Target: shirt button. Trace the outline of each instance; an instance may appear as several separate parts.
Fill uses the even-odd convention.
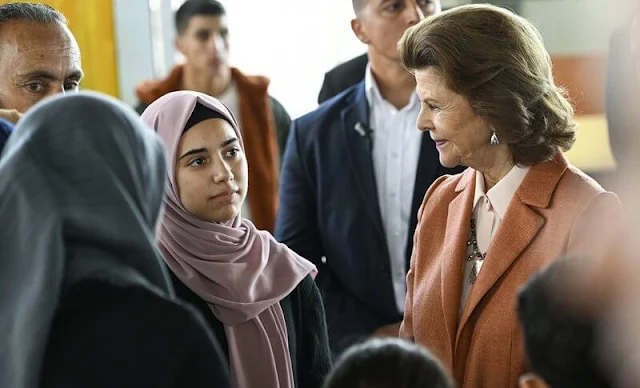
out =
[[[326,264],[327,259],[325,258],[327,257],[323,256],[321,258],[321,262],[322,264]]]
[[[397,159],[399,155],[397,152],[394,152],[391,154],[392,158]]]
[[[395,192],[391,192],[393,193],[390,193],[390,197],[392,198],[396,198],[397,194]]]

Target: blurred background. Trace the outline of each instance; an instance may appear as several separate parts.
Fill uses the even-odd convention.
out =
[[[222,0],[227,12],[230,31],[231,63],[248,74],[260,74],[271,78],[270,94],[280,100],[293,118],[315,109],[324,73],[337,64],[364,52],[365,48],[353,35],[349,23],[353,15],[350,0]],[[575,165],[597,177],[614,169],[615,161],[610,151],[605,111],[605,84],[609,39],[613,31],[626,22],[632,13],[634,0],[503,0],[487,2],[510,8],[533,22],[541,32],[552,58],[557,82],[567,88],[578,112],[580,128],[577,143],[567,156]],[[173,13],[184,0],[42,0],[65,13],[79,43],[86,77],[82,84],[82,88],[101,91],[117,97],[131,105],[135,105],[134,86],[141,81],[165,76],[173,64],[181,60],[174,47],[174,30]],[[443,8],[470,3],[488,1],[443,0]]]

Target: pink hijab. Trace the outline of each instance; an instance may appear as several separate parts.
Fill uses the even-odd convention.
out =
[[[168,185],[165,200],[166,207],[159,230],[159,246],[164,260],[176,276],[207,303],[215,316],[223,323],[227,337],[231,369],[237,387],[294,388],[294,383],[286,324],[280,302],[309,274],[316,276],[315,266],[275,240],[268,232],[257,230],[253,224],[239,215],[233,220],[222,223],[213,223],[197,219],[184,208],[179,197],[175,179],[175,171],[177,148],[184,129],[197,103],[221,114],[232,124],[242,148],[244,147],[237,122],[229,110],[215,98],[194,91],[180,91],[168,94],[152,103],[142,115],[142,120],[157,131],[165,145],[168,157]]]

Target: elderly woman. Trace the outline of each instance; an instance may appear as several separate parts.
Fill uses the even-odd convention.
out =
[[[504,9],[486,5],[471,5],[456,8],[423,21],[406,32],[399,47],[402,62],[415,76],[422,107],[417,123],[420,130],[429,131],[437,146],[441,163],[447,167],[462,165],[469,167],[463,174],[441,177],[428,190],[420,211],[412,262],[407,278],[407,300],[400,335],[430,348],[450,369],[462,387],[516,387],[518,378],[525,370],[523,343],[516,316],[516,290],[550,260],[568,251],[598,256],[606,247],[610,233],[598,227],[599,214],[615,217],[620,216],[620,203],[616,195],[604,191],[596,182],[568,163],[563,154],[574,143],[576,126],[573,109],[553,80],[551,63],[539,33],[529,22]]]

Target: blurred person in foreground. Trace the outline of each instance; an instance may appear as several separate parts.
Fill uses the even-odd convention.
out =
[[[164,150],[157,136],[142,124],[134,111],[115,99],[94,93],[49,98],[36,105],[21,120],[4,149],[0,166],[0,216],[7,224],[0,232],[0,331],[4,337],[0,355],[0,386],[16,388],[135,387],[230,387],[229,373],[219,347],[195,310],[177,302],[155,243],[154,233],[161,212],[166,170]]]
[[[640,143],[640,121],[638,117],[638,103],[640,96],[640,1],[628,0],[633,11],[620,29],[615,31],[610,40],[607,85],[607,118],[611,140],[611,145],[617,164],[617,169],[612,185],[622,197],[626,217],[623,228],[625,232],[620,234],[618,248],[601,260],[590,261],[589,265],[580,267],[578,274],[570,278],[559,292],[567,294],[567,298],[579,307],[586,308],[593,313],[603,315],[606,323],[601,340],[606,350],[608,372],[615,377],[616,387],[640,387],[640,299],[640,262],[638,258],[640,250],[640,228],[637,221],[640,217],[640,181],[638,177],[640,169],[639,147]]]
[[[558,289],[569,277],[574,275],[579,267],[581,259],[564,257],[555,261],[538,273],[534,275],[518,293],[518,316],[523,332],[527,360],[533,372],[520,377],[520,388],[609,388],[614,387],[603,365],[604,353],[599,339],[600,317],[586,310],[578,309],[558,293]]]
[[[326,380],[322,388],[453,388],[454,384],[441,363],[426,349],[421,346],[395,338],[372,338],[360,344],[353,345],[342,354],[333,370]]]
[[[634,161],[630,158],[634,153],[638,161],[638,151],[640,147],[639,125],[640,121],[640,109],[635,109],[640,103],[640,64],[638,57],[640,50],[640,4],[638,4],[628,20],[620,28],[616,29],[610,38],[607,65],[606,92],[606,115],[612,154],[616,160],[618,171],[625,169],[626,165]]]

